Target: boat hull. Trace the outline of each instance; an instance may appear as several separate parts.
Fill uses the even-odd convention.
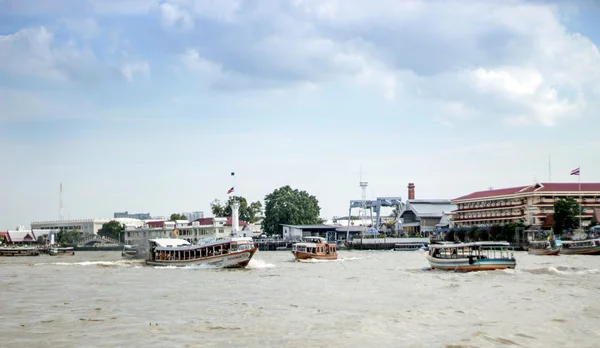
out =
[[[258,249],[256,248],[234,252],[227,254],[213,256],[199,259],[179,260],[146,260],[146,265],[157,266],[181,266],[181,267],[193,265],[205,265],[217,268],[245,268],[248,264]]]
[[[600,255],[600,246],[595,246],[595,247],[573,248],[564,248],[561,250],[561,254],[576,255]]]
[[[40,254],[39,250],[36,248],[0,248],[0,257],[5,256],[3,257],[16,256],[39,256]]]
[[[547,249],[535,249],[529,248],[528,251],[529,254],[536,255],[555,256],[559,255],[560,251],[561,253],[561,248]]]
[[[432,269],[436,269],[443,270],[460,272],[483,271],[510,269],[514,269],[516,266],[516,259],[473,259],[472,264],[468,258],[454,259],[440,259],[427,256],[427,257]]]
[[[311,259],[324,260],[336,260],[337,258],[337,253],[335,254],[315,254],[292,250],[291,252],[294,256],[296,261],[297,260],[307,260]]]

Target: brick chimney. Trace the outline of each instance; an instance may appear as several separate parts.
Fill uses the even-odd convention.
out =
[[[414,183],[409,183],[408,186],[408,200],[414,200],[415,198],[415,187]]]

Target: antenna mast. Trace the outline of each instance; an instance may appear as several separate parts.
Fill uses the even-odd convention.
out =
[[[62,182],[60,184],[59,201],[59,220],[62,221],[63,219],[63,206],[62,193],[63,189]]]
[[[361,187],[362,191],[362,203],[360,216],[361,222],[362,223],[364,222],[366,215],[366,191],[368,184],[368,182],[362,180],[362,165],[361,165],[359,186]]]
[[[548,164],[549,178],[549,182],[553,182],[551,180],[551,163],[550,154],[548,157]]]

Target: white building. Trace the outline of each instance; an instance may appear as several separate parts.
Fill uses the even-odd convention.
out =
[[[233,222],[232,217],[217,217],[215,218],[202,218],[189,222],[187,220],[167,221],[146,221],[141,228],[131,229],[126,229],[124,241],[126,245],[146,245],[148,239],[159,238],[179,238],[184,239],[191,243],[197,243],[199,240],[207,238],[225,238],[230,237],[233,229]],[[243,221],[239,221],[241,235],[250,237],[261,232],[254,232],[252,227]]]
[[[66,220],[44,221],[36,221],[31,223],[31,229],[34,230],[38,229],[41,230],[74,230],[78,231],[82,234],[92,234],[96,235],[101,228],[103,224],[114,220],[126,226],[126,228],[139,228],[145,223],[141,220],[129,218],[101,219],[84,219]]]

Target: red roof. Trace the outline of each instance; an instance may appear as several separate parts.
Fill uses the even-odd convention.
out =
[[[498,189],[482,191],[475,192],[468,195],[463,196],[453,199],[456,200],[463,200],[490,197],[509,195],[515,194],[528,187],[526,186],[522,186],[518,187],[514,187],[510,188]]]
[[[164,225],[165,221],[148,221],[147,224],[149,228],[160,228],[164,227]]]
[[[213,225],[214,223],[214,219],[215,218],[212,217],[208,218],[200,218],[193,221],[198,221],[200,225]],[[225,226],[232,226],[232,218],[230,215],[225,222]],[[239,226],[243,226],[248,225],[248,223],[244,221],[240,220],[239,221]],[[190,225],[193,223],[191,222],[188,224]]]
[[[453,199],[453,200],[465,200],[476,199],[509,195],[513,195],[522,193],[539,192],[579,192],[579,183],[539,183],[534,185],[516,187],[500,189],[480,191]],[[600,183],[581,183],[581,191],[589,191],[600,192]]]

